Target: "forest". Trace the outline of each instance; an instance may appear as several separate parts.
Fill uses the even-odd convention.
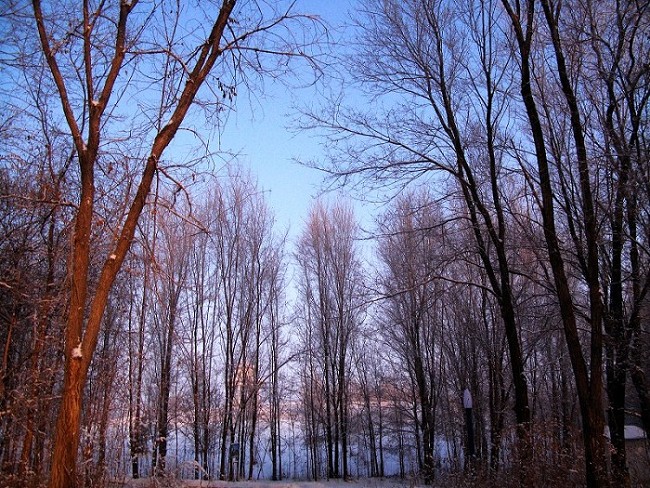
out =
[[[237,481],[394,479],[403,485],[514,487],[585,486],[590,488],[648,486],[650,471],[650,3],[640,0],[361,0],[340,5],[349,11],[345,26],[334,27],[300,1],[219,0],[183,2],[179,0],[7,0],[0,3],[0,293],[0,487],[65,488],[129,486],[135,480],[150,480],[150,486],[180,486],[181,480]],[[308,88],[319,94],[299,108],[293,129],[314,135],[323,147],[323,158],[300,162],[323,175],[324,189],[293,236],[280,226],[258,179],[217,143],[233,111],[253,95],[262,104],[271,79],[290,92]],[[373,208],[372,226],[362,225],[347,194]]]

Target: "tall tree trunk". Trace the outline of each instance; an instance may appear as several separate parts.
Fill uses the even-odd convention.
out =
[[[383,404],[382,397],[379,393],[381,387],[376,383],[376,387],[378,394],[376,395],[379,412],[378,411],[379,421],[378,427],[379,429],[379,477],[384,478],[385,476],[385,469],[384,446],[384,427]]]
[[[272,312],[271,325],[271,374],[270,381],[271,385],[270,400],[270,438],[272,473],[272,481],[277,481],[282,479],[281,455],[281,422],[279,379],[279,341],[278,326],[275,315],[275,302],[271,306]]]
[[[590,419],[590,430],[593,436],[589,443],[593,446],[594,473],[592,477],[594,483],[608,485],[607,470],[605,463],[607,447],[602,433],[604,428],[604,415],[602,411],[603,387],[602,381],[603,365],[603,329],[604,307],[600,284],[598,246],[599,237],[591,185],[590,172],[581,114],[571,80],[570,81],[559,32],[559,20],[561,3],[554,7],[551,0],[541,0],[547,24],[551,32],[560,84],[569,110],[572,132],[575,144],[583,211],[583,220],[587,258],[586,280],[589,292],[591,339],[590,364],[588,392],[582,393],[588,396]],[[626,486],[625,444],[621,429],[623,425],[616,425],[617,431],[615,474],[621,477],[614,480],[622,486]],[[616,379],[622,382],[618,388],[622,389],[623,398],[615,398],[613,403],[624,402],[626,363],[624,353],[619,359],[622,375]],[[623,412],[617,411],[613,416],[619,416]]]
[[[115,23],[114,52],[104,54],[110,57],[108,67],[101,81],[94,79],[92,52],[95,25],[87,2],[83,4],[82,15],[85,88],[83,114],[75,114],[65,76],[59,66],[59,58],[42,10],[41,1],[33,0],[32,6],[41,49],[57,90],[63,112],[77,155],[80,179],[79,201],[76,211],[70,266],[70,298],[65,333],[63,393],[57,421],[51,463],[52,467],[49,488],[73,488],[77,486],[77,454],[79,443],[82,397],[89,366],[95,351],[104,313],[112,286],[132,243],[137,223],[144,207],[161,155],[174,137],[186,115],[200,87],[222,53],[221,40],[236,0],[224,0],[207,42],[200,47],[189,76],[190,81],[180,91],[177,103],[169,120],[160,130],[155,137],[134,197],[115,239],[113,248],[102,266],[97,285],[93,293],[89,293],[90,243],[93,225],[95,197],[95,172],[106,111],[127,52],[127,20],[137,2],[120,2]]]
[[[432,443],[433,435],[433,426],[431,423],[431,414],[432,408],[430,402],[430,397],[429,386],[426,380],[422,359],[419,355],[414,358],[414,374],[416,379],[417,387],[418,401],[420,405],[420,425],[422,436],[422,470],[425,484],[429,485],[433,483],[434,477],[434,444]]]
[[[161,368],[160,387],[157,410],[157,426],[156,437],[154,441],[154,454],[152,462],[152,468],[155,475],[159,474],[164,475],[166,468],[166,460],[168,444],[169,420],[169,402],[171,390],[171,370],[173,331],[173,326],[169,323],[164,348],[161,354]]]
[[[222,481],[228,479],[230,466],[228,449],[229,447],[229,439],[233,426],[233,406],[235,391],[235,386],[234,355],[232,314],[228,308],[225,328],[226,342],[224,346],[225,357],[224,358],[224,380],[225,384],[224,407],[222,425],[220,453],[219,476]]]
[[[258,386],[260,382],[258,370],[259,366],[259,344],[260,338],[258,337],[258,343],[256,347],[256,356],[254,368],[254,376],[255,384],[251,385],[252,391],[252,398],[248,400],[253,400],[250,409],[251,413],[249,439],[248,438],[249,449],[248,470],[247,479],[252,481],[254,466],[256,464],[255,453],[255,441],[257,430],[259,407],[259,397]]]
[[[488,63],[483,59],[483,69],[486,82],[485,118],[488,159],[490,170],[491,201],[487,204],[480,191],[467,155],[467,143],[463,138],[457,122],[458,115],[452,103],[452,92],[447,77],[445,65],[446,58],[442,33],[443,29],[436,14],[427,14],[436,45],[435,69],[425,74],[435,80],[435,85],[442,100],[442,110],[434,105],[438,118],[449,138],[456,160],[456,177],[460,185],[463,198],[468,210],[474,236],[481,261],[485,268],[493,292],[498,300],[506,334],[515,395],[514,407],[519,445],[520,466],[524,471],[529,462],[531,417],[528,394],[528,388],[515,313],[515,305],[511,284],[511,276],[506,247],[505,222],[498,185],[497,162],[495,143],[495,138],[494,101],[496,91],[492,79],[493,74]],[[494,247],[497,257],[496,262],[490,253],[488,243]]]
[[[139,456],[143,453],[144,447],[142,416],[142,383],[144,367],[144,340],[147,310],[147,299],[149,287],[149,279],[150,269],[145,258],[143,275],[141,308],[137,323],[138,327],[135,332],[132,328],[133,324],[131,319],[133,311],[131,308],[129,315],[128,338],[129,416],[129,445],[131,460],[131,474],[134,479],[140,479],[140,469]],[[133,343],[134,332],[137,339],[135,347]],[[135,300],[131,300],[132,307]]]
[[[80,358],[68,356],[66,360],[62,400],[56,423],[56,432],[54,440],[54,450],[52,456],[53,461],[50,478],[50,488],[72,488],[78,486],[76,467],[76,460],[78,451],[80,435],[80,419],[82,400],[83,385],[85,381],[85,372]]]
[[[532,43],[535,0],[526,0],[525,18],[521,18],[522,11],[513,9],[508,0],[502,0],[515,32],[520,56],[521,84],[521,92],[533,137],[538,168],[544,234],[556,292],[561,312],[564,329],[581,408],[586,469],[586,479],[588,488],[597,488],[609,486],[606,458],[606,448],[603,433],[604,425],[602,375],[602,311],[597,272],[598,266],[597,257],[594,253],[595,241],[589,243],[589,265],[594,264],[596,286],[594,287],[593,274],[588,277],[591,308],[591,360],[589,373],[583,354],[578,331],[575,311],[555,224],[554,198],[544,138],[544,134],[532,89],[530,56]],[[589,219],[585,224],[593,232],[594,221]]]

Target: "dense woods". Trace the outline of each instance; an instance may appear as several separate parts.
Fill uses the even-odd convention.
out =
[[[643,1],[531,0],[368,0],[356,3],[344,35],[295,3],[226,0],[210,2],[15,1],[0,6],[1,43],[0,67],[0,486],[74,488],[148,477],[222,480],[341,479],[393,476],[429,484],[499,486],[630,486],[650,481],[647,434],[650,430],[650,109],[650,5]],[[292,234],[280,227],[260,185],[215,143],[242,90],[263,98],[264,79],[327,85],[303,112],[300,129],[318,134],[326,150],[322,159],[307,163],[328,173],[329,183],[384,205],[374,206],[373,225],[363,230],[351,204],[337,192],[317,199]]]

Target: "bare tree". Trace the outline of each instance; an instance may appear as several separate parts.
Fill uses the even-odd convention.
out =
[[[301,235],[296,253],[299,269],[299,292],[303,303],[302,310],[303,326],[307,332],[305,339],[314,342],[304,344],[310,366],[307,386],[315,382],[322,385],[322,399],[324,411],[323,427],[325,431],[327,459],[327,478],[348,478],[349,472],[348,460],[350,391],[352,347],[363,314],[362,270],[355,244],[356,228],[351,210],[339,204],[329,208],[319,201],[312,209],[306,227]],[[314,408],[313,391],[305,392]]]
[[[74,173],[78,183],[74,214],[74,231],[69,263],[70,289],[65,331],[65,374],[62,399],[52,457],[51,487],[77,486],[76,468],[84,387],[97,344],[110,291],[132,243],[138,220],[146,204],[155,175],[168,174],[162,155],[175,137],[203,87],[212,92],[202,105],[210,114],[218,113],[236,94],[236,84],[244,70],[285,69],[287,58],[306,55],[299,35],[292,37],[292,28],[303,30],[302,17],[285,11],[259,7],[255,2],[243,4],[241,10],[235,0],[225,0],[197,10],[184,7],[175,2],[158,2],[151,4],[124,0],[116,4],[85,2],[81,5],[31,3],[31,15],[23,3],[12,4],[9,14],[18,35],[9,56],[16,72],[27,66],[46,66],[61,106],[58,111],[74,146]],[[110,230],[98,223],[99,202],[122,184],[126,198],[112,214]],[[136,140],[139,147],[126,162],[139,176],[122,180],[116,165],[119,148]],[[94,250],[91,239],[101,231],[105,231],[106,253],[96,280],[89,275]],[[281,58],[275,67],[264,63],[276,53]],[[38,38],[38,49],[28,47],[31,40]]]
[[[210,239],[210,254],[214,268],[211,275],[214,285],[216,308],[212,313],[212,327],[218,335],[218,347],[220,352],[224,398],[222,426],[220,441],[219,476],[223,479],[232,479],[239,476],[253,477],[253,466],[258,462],[257,443],[259,412],[261,408],[260,394],[263,384],[274,375],[274,366],[262,357],[271,340],[274,348],[278,348],[278,294],[281,241],[277,241],[273,233],[273,219],[256,185],[240,175],[232,175],[223,185],[215,185],[207,204],[211,215],[207,228]],[[275,350],[275,362],[280,361]]]
[[[218,334],[211,319],[216,303],[210,298],[214,296],[214,289],[210,282],[210,276],[213,271],[210,249],[210,237],[208,231],[195,227],[193,234],[189,269],[187,311],[190,340],[185,352],[192,399],[192,434],[194,446],[195,479],[208,479],[211,472],[209,461],[210,452],[216,445],[214,421],[217,404],[216,381],[214,371],[216,364],[216,354]],[[201,222],[208,222],[209,209],[203,207],[197,219]]]
[[[540,349],[549,346],[548,339],[522,333],[518,299],[536,287],[533,295],[541,297],[544,287],[553,294],[542,299],[562,325],[581,414],[587,485],[598,486],[609,484],[607,442],[602,434],[605,422],[603,372],[606,353],[613,452],[613,480],[626,485],[623,427],[626,373],[638,326],[638,310],[647,293],[647,269],[641,236],[640,190],[648,179],[636,170],[648,161],[643,129],[647,116],[647,64],[637,62],[647,56],[647,36],[640,35],[647,23],[647,7],[638,2],[468,1],[460,4],[443,1],[414,0],[406,2],[377,2],[360,14],[358,41],[350,68],[355,82],[373,99],[372,110],[348,106],[339,99],[324,110],[309,113],[306,125],[331,130],[331,159],[323,167],[339,182],[393,192],[413,183],[435,184],[450,209],[461,200],[488,288],[498,304],[506,338],[515,396],[514,409],[519,427],[523,476],[528,466],[532,415],[529,385],[539,386],[538,368],[526,368],[527,347],[536,366],[547,363]],[[516,228],[530,225],[537,230],[528,233],[531,244],[543,249],[535,255],[548,265],[548,272],[533,268],[528,280],[518,277],[528,271],[519,267]],[[647,399],[647,388],[640,368],[633,368],[641,399]],[[589,334],[580,332],[584,323]]]
[[[497,299],[508,345],[509,361],[515,392],[514,410],[518,427],[522,470],[528,465],[530,417],[529,397],[524,358],[521,348],[520,327],[515,314],[515,293],[512,288],[512,272],[508,251],[511,244],[508,232],[508,187],[499,183],[504,177],[517,178],[512,169],[513,162],[503,149],[505,141],[511,137],[508,121],[511,80],[508,74],[511,58],[496,27],[502,21],[497,1],[468,2],[461,7],[444,1],[414,0],[407,2],[377,2],[374,8],[361,12],[358,24],[361,40],[357,58],[362,61],[352,68],[363,87],[380,99],[383,93],[390,93],[384,113],[379,115],[333,105],[332,112],[308,114],[308,125],[327,128],[332,134],[333,158],[326,170],[343,183],[358,175],[360,184],[400,189],[417,179],[439,185],[441,196],[451,199],[461,199],[482,267],[485,271],[491,291]],[[348,144],[340,145],[341,133]]]
[[[287,340],[283,331],[283,327],[285,318],[284,301],[285,276],[282,270],[283,256],[283,248],[278,248],[269,259],[268,319],[268,332],[269,336],[267,350],[270,371],[268,381],[270,390],[268,395],[269,407],[268,421],[269,425],[269,437],[272,469],[271,480],[283,480],[282,440],[283,400],[286,400],[283,389],[283,375],[281,370],[288,360],[286,356],[287,346]]]
[[[434,256],[434,249],[445,246],[441,219],[426,195],[405,194],[397,200],[393,209],[385,216],[380,229],[379,250],[380,262],[385,270],[381,277],[381,295],[385,297],[383,306],[382,335],[386,344],[400,358],[415,391],[418,411],[416,416],[423,456],[420,468],[426,484],[431,484],[434,478],[435,458],[435,422],[442,381],[439,375],[441,360],[441,300],[444,283],[439,278],[444,254],[438,253]]]
[[[48,116],[50,109],[47,82],[25,84],[25,101],[36,110],[29,114],[7,104],[8,117],[2,123],[2,142],[0,146],[0,221],[2,236],[0,240],[1,268],[0,301],[2,305],[0,316],[0,335],[3,346],[0,367],[0,430],[0,455],[3,476],[38,482],[45,474],[47,440],[51,435],[52,411],[55,407],[56,370],[61,366],[59,353],[62,343],[60,336],[64,306],[65,268],[61,265],[68,250],[71,210],[68,204],[71,188],[70,182],[71,150],[54,122]],[[26,73],[22,80],[30,78]]]
[[[595,172],[611,172],[611,177],[605,178],[606,196],[597,198],[598,210],[605,215],[608,223],[600,234],[608,240],[608,246],[601,246],[601,279],[604,294],[604,327],[609,340],[605,344],[606,356],[607,390],[609,399],[608,420],[612,443],[612,471],[615,480],[622,485],[630,485],[627,471],[624,432],[626,401],[626,382],[629,370],[640,397],[645,430],[650,431],[649,417],[650,403],[643,393],[648,388],[646,380],[633,365],[636,339],[639,333],[641,304],[648,293],[648,252],[640,245],[639,232],[648,225],[641,216],[647,206],[647,178],[641,168],[647,164],[648,146],[643,134],[650,93],[648,84],[642,81],[650,76],[650,67],[637,61],[648,56],[650,47],[647,37],[641,33],[648,24],[649,14],[648,6],[637,2],[578,5],[571,14],[552,3],[545,5],[544,12],[550,26],[555,25],[555,49],[568,58],[580,51],[590,61],[585,70],[585,80],[569,73],[566,77],[579,86],[589,83],[590,90],[575,90],[597,110],[595,116],[581,109],[585,142]],[[575,25],[585,30],[591,40],[588,50],[581,50],[576,38],[558,33],[562,25]],[[615,19],[614,23],[604,22],[604,18]],[[589,19],[586,27],[581,19]]]
[[[589,292],[589,317],[588,321],[590,333],[589,362],[585,357],[578,331],[578,318],[575,305],[576,298],[570,289],[565,255],[563,254],[557,227],[557,214],[549,153],[540,112],[540,104],[533,91],[536,75],[532,62],[534,51],[536,14],[534,1],[520,2],[503,1],[503,5],[510,17],[518,52],[521,76],[520,81],[521,93],[535,150],[544,234],[555,287],[562,315],[566,341],[569,349],[581,410],[588,486],[608,486],[605,439],[602,434],[604,427],[602,366],[603,362],[603,299],[599,283],[598,228],[595,212],[593,191],[584,136],[584,127],[577,99],[569,77],[568,67],[558,32],[557,10],[544,1],[542,5],[551,36],[560,86],[566,101],[579,175],[578,184],[582,207],[580,222],[584,232],[581,254],[585,279]]]
[[[609,421],[614,449],[612,453],[612,479],[622,486],[629,485],[623,433],[626,371],[628,366],[628,349],[635,327],[624,316],[623,249],[629,245],[632,287],[628,302],[632,310],[638,310],[637,302],[645,293],[647,279],[641,275],[638,248],[623,231],[629,217],[629,235],[636,235],[636,192],[627,186],[640,152],[631,148],[638,140],[639,116],[647,105],[647,87],[636,83],[647,69],[636,65],[635,59],[648,49],[646,42],[635,35],[647,10],[634,2],[625,5],[610,3],[589,4],[576,3],[571,11],[562,3],[544,1],[538,18],[534,2],[503,2],[513,25],[521,68],[521,92],[535,148],[540,199],[547,248],[581,406],[587,467],[588,486],[607,486],[609,482],[605,461],[607,448],[602,433],[605,421],[602,409],[603,389],[602,378],[604,344],[607,355],[607,386],[610,403]],[[578,269],[588,293],[583,312],[580,298],[568,285],[571,265]],[[548,38],[554,63],[537,65],[537,44],[544,35]],[[577,325],[584,313],[591,333],[588,356],[583,352]],[[565,225],[574,246],[569,252],[562,243],[558,228]],[[609,30],[600,24],[604,14],[616,18],[616,28]],[[551,81],[537,66],[552,70],[555,76]],[[609,195],[601,201],[601,188],[608,188]],[[558,129],[561,125],[572,137],[567,139]],[[612,225],[607,229],[602,227],[603,218]],[[573,35],[567,25],[572,25],[579,37]],[[607,247],[601,246],[604,239],[612,244]],[[562,197],[555,199],[556,188]],[[593,103],[595,111],[585,107]],[[585,28],[584,19],[590,19]]]
[[[178,222],[173,215],[162,213],[156,220],[153,230],[152,256],[154,260],[153,267],[153,288],[155,295],[155,304],[152,311],[158,364],[157,373],[157,390],[156,427],[153,450],[152,468],[156,474],[165,472],[169,430],[169,405],[172,386],[172,374],[176,356],[175,352],[180,334],[181,314],[185,308],[182,302],[188,279],[190,259],[190,239],[192,235],[189,223]]]
[[[137,244],[130,255],[126,265],[130,270],[126,285],[129,290],[129,310],[127,326],[128,402],[129,434],[129,450],[131,466],[131,476],[135,479],[141,478],[140,459],[147,451],[146,421],[144,408],[143,387],[145,369],[147,361],[145,352],[146,348],[147,330],[146,318],[149,311],[148,307],[150,290],[151,262],[147,247]]]
[[[363,335],[355,349],[356,364],[355,375],[358,394],[354,396],[354,401],[363,405],[360,415],[364,441],[367,445],[369,462],[368,477],[384,477],[386,472],[385,465],[385,438],[386,434],[385,411],[385,385],[388,380],[384,370],[385,366],[381,351],[381,346],[374,338],[378,331],[369,328]]]
[[[110,453],[109,436],[110,424],[113,418],[111,414],[118,406],[119,392],[122,379],[119,370],[119,365],[122,358],[120,352],[122,348],[123,332],[122,327],[128,306],[123,287],[118,285],[113,290],[103,321],[103,325],[96,357],[92,364],[89,372],[86,393],[85,411],[83,415],[82,433],[82,456],[84,468],[83,478],[86,485],[93,483],[103,483],[107,475],[107,466]]]

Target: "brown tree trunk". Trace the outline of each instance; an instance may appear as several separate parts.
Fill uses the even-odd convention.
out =
[[[593,235],[595,221],[588,214],[585,224],[588,229],[587,243],[589,250],[588,264],[592,266],[588,280],[591,308],[591,360],[589,372],[581,347],[573,301],[556,230],[553,192],[543,131],[532,89],[530,54],[532,43],[535,0],[526,0],[526,10],[514,9],[508,0],[502,0],[515,32],[520,56],[521,92],[534,142],[539,175],[543,228],[566,338],[581,408],[585,454],[587,487],[592,488],[609,487],[604,430],[602,371],[602,306],[597,273],[598,268],[597,257]],[[588,176],[581,167],[581,181],[584,189]],[[576,124],[575,115],[572,111],[572,123]]]
[[[484,266],[492,290],[499,302],[501,316],[506,334],[515,398],[514,408],[516,419],[519,445],[518,450],[522,471],[527,467],[530,454],[530,435],[531,419],[528,392],[528,388],[515,313],[515,304],[511,283],[511,274],[506,248],[506,225],[498,185],[498,165],[495,144],[494,100],[496,92],[492,82],[493,74],[487,65],[482,66],[487,83],[486,110],[485,116],[487,147],[490,170],[491,200],[488,204],[482,195],[467,156],[466,146],[456,120],[457,114],[452,104],[452,95],[445,73],[445,59],[441,29],[435,14],[430,21],[437,44],[438,79],[436,81],[444,106],[444,116],[440,113],[439,118],[448,135],[456,157],[457,172],[455,175],[459,182],[472,225],[472,229],[480,258]],[[490,254],[489,243],[494,247],[497,257],[496,262]],[[490,205],[493,211],[487,209]]]
[[[88,294],[88,276],[90,260],[90,246],[94,201],[94,170],[101,140],[101,130],[104,112],[107,108],[127,50],[125,46],[128,17],[138,2],[121,2],[116,25],[114,50],[109,68],[105,74],[101,90],[96,90],[93,78],[91,49],[94,24],[89,21],[91,16],[87,2],[83,7],[83,35],[85,72],[90,78],[86,78],[87,116],[87,141],[69,98],[66,80],[58,63],[57,52],[52,43],[39,0],[33,0],[32,5],[41,47],[58,92],[64,114],[76,149],[80,172],[80,197],[76,215],[71,261],[69,314],[66,324],[64,378],[61,405],[57,419],[49,488],[75,488],[77,484],[77,470],[76,461],[79,444],[80,420],[83,391],[89,366],[95,351],[103,315],[113,283],[131,246],[137,223],[148,196],[159,159],[177,132],[203,82],[222,53],[221,41],[236,0],[224,0],[212,28],[209,39],[199,49],[194,66],[189,75],[189,82],[183,87],[172,115],[155,137],[136,192],[111,253],[104,263],[94,294]]]
[[[541,0],[547,24],[551,33],[556,59],[557,69],[563,93],[568,106],[577,159],[583,211],[583,220],[587,258],[586,280],[589,292],[591,339],[589,383],[587,392],[581,392],[587,397],[585,401],[589,402],[589,429],[585,433],[590,432],[591,438],[584,441],[593,448],[593,472],[587,471],[588,481],[605,486],[609,484],[606,463],[606,442],[603,434],[605,421],[602,409],[603,391],[602,377],[603,369],[603,325],[604,305],[600,285],[598,247],[598,231],[591,187],[590,172],[582,120],[576,96],[569,76],[559,32],[560,5],[552,5],[552,0]],[[618,456],[616,468],[623,468],[619,472],[622,478],[619,482],[625,484],[625,450],[624,439],[620,439],[621,426],[617,426],[619,430],[617,436],[617,446]],[[624,397],[626,358],[620,357],[623,376],[618,378]],[[559,261],[556,266],[558,270],[563,266]],[[551,184],[543,183],[549,190]],[[552,201],[548,201],[545,205],[553,205]],[[614,402],[625,400],[619,398]],[[552,237],[556,242],[558,237]]]
[[[67,357],[61,405],[57,419],[49,488],[74,488],[78,486],[78,481],[76,469],[76,464],[80,435],[80,421],[83,386],[86,373],[83,368],[81,358]]]
[[[417,394],[420,406],[420,412],[421,420],[420,427],[422,434],[422,471],[424,479],[424,483],[428,485],[433,484],[434,476],[434,448],[436,447],[432,444],[433,434],[433,428],[431,414],[432,410],[429,397],[429,386],[427,383],[421,356],[418,351],[414,359],[414,373],[416,381]]]

